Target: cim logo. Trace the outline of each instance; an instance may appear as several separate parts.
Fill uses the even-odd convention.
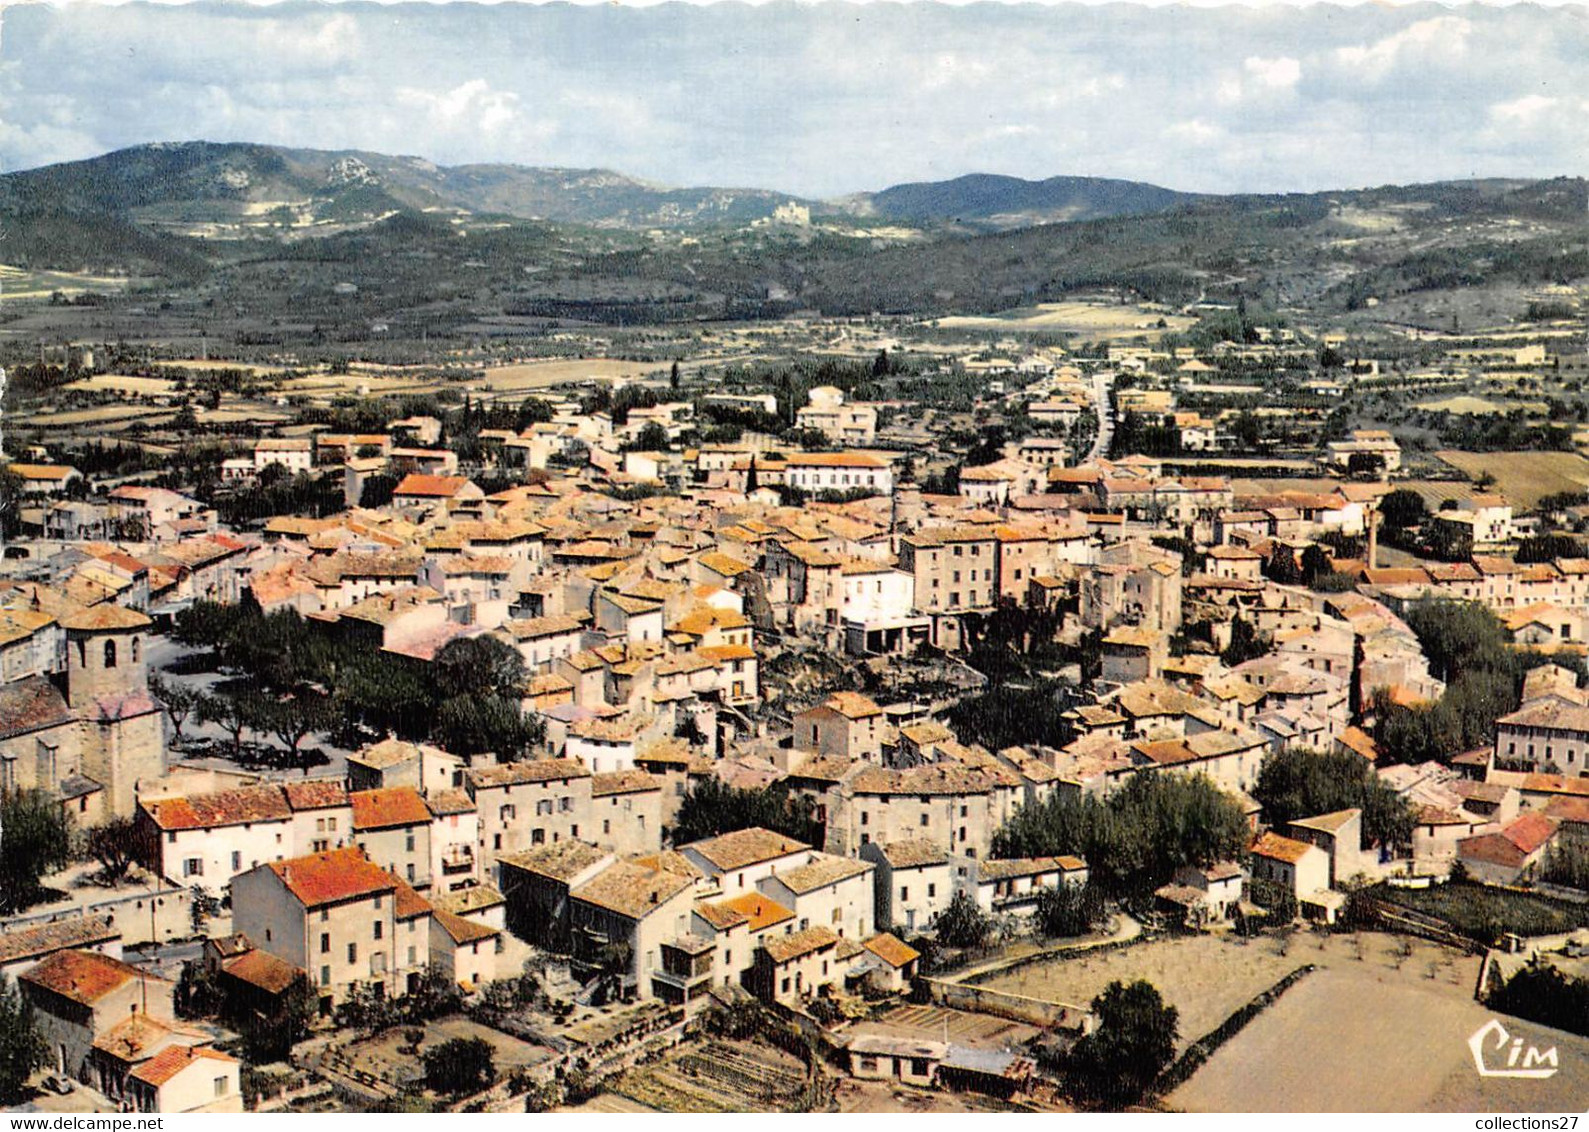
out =
[[[1513,1037],[1499,1021],[1493,1018],[1467,1040],[1479,1076],[1487,1078],[1509,1078],[1542,1079],[1550,1077],[1557,1073],[1559,1065],[1557,1048],[1553,1046],[1543,1052],[1531,1044],[1525,1049],[1523,1037]],[[1490,1059],[1497,1061],[1504,1059],[1504,1067],[1493,1068],[1487,1065],[1487,1050]]]

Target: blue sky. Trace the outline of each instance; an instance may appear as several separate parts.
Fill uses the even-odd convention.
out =
[[[983,170],[1037,178],[1058,174],[1115,176],[1203,192],[1304,190],[1489,175],[1540,176],[1589,173],[1589,8],[1578,6],[1149,7],[1140,5],[738,4],[634,6],[546,4],[78,4],[13,6],[0,13],[0,167],[16,170],[152,140],[239,140],[420,155],[445,164],[485,161],[609,168],[668,184],[754,185],[819,197]]]

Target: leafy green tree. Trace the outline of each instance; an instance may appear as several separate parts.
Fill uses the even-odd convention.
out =
[[[26,1082],[34,1072],[47,1064],[49,1050],[47,1043],[39,1031],[31,1007],[22,996],[16,984],[4,975],[0,975],[0,1104],[13,1105],[23,1101]]]
[[[21,511],[25,498],[24,483],[21,476],[8,466],[0,466],[0,538],[10,539],[16,537],[21,532]]]
[[[163,705],[172,724],[174,743],[180,747],[183,739],[182,729],[188,718],[193,715],[199,705],[201,697],[199,692],[180,683],[168,680],[158,673],[152,673],[147,680],[149,691]]]
[[[715,778],[707,778],[694,787],[682,800],[672,835],[675,844],[686,844],[742,829],[769,828],[808,845],[822,844],[822,827],[814,818],[814,805],[809,798],[791,796],[782,782],[763,789],[741,789],[726,784]]]
[[[1035,909],[1037,923],[1044,934],[1053,937],[1073,937],[1087,934],[1103,922],[1105,912],[1103,895],[1098,887],[1089,882],[1085,884],[1062,884],[1052,887],[1045,887],[1039,894]]]
[[[1426,516],[1426,510],[1423,498],[1419,493],[1408,489],[1398,489],[1389,493],[1380,501],[1378,510],[1386,527],[1395,530],[1402,530],[1420,524]]]
[[[1231,622],[1230,642],[1221,655],[1222,662],[1229,667],[1233,667],[1265,655],[1270,651],[1270,641],[1267,636],[1259,634],[1250,622],[1238,615]]]
[[[1276,542],[1269,558],[1264,565],[1264,575],[1280,585],[1299,585],[1303,579],[1302,572],[1298,566],[1295,553],[1292,548],[1283,543]]]
[[[425,1051],[422,1056],[427,1087],[439,1093],[450,1095],[478,1092],[491,1084],[495,1077],[494,1052],[490,1043],[478,1037],[451,1039],[430,1050]]]
[[[45,874],[63,867],[68,863],[71,826],[59,802],[42,790],[26,790],[0,796],[0,912],[17,913],[37,901],[41,893],[39,880]]]
[[[495,753],[501,761],[515,761],[544,736],[544,725],[538,720],[525,714],[516,699],[489,694],[485,695],[458,695],[441,702],[436,711],[431,737],[446,750],[465,757],[488,753]]]
[[[1118,1110],[1140,1103],[1151,1091],[1155,1081],[1173,1059],[1179,1024],[1178,1010],[1164,1002],[1157,988],[1143,979],[1131,983],[1113,982],[1090,1005],[1099,1022],[1096,1031],[1083,1037],[1072,1049],[1065,1074],[1069,1090],[1084,1102]]]
[[[1265,757],[1252,795],[1264,806],[1265,819],[1276,827],[1298,819],[1354,808],[1363,809],[1362,848],[1377,844],[1392,846],[1410,846],[1414,818],[1406,799],[1380,780],[1363,757],[1351,752],[1320,753],[1293,746]]]
[[[1067,854],[1081,856],[1088,862],[1090,879],[1108,896],[1143,897],[1170,880],[1175,870],[1187,864],[1206,865],[1238,856],[1250,839],[1245,815],[1236,800],[1206,777],[1156,773],[1137,775],[1106,800],[1055,794],[1039,804],[1021,808],[995,835],[992,848],[994,858],[1018,858]]]
[[[1522,539],[1514,556],[1516,563],[1529,564],[1554,561],[1558,559],[1582,557],[1584,552],[1583,542],[1573,536],[1560,533],[1547,533]]]
[[[528,681],[528,669],[522,656],[516,648],[497,637],[483,634],[453,639],[436,652],[431,669],[440,697],[444,699],[464,695],[490,695],[521,696]]]
[[[976,948],[984,943],[992,927],[991,919],[966,892],[960,891],[955,893],[948,906],[935,919],[932,926],[939,945],[954,948]]]
[[[124,878],[133,863],[139,859],[139,827],[131,817],[113,816],[102,823],[89,829],[87,835],[87,848],[90,856],[101,864],[100,883],[114,885]]]
[[[1579,1035],[1589,1035],[1589,979],[1570,977],[1551,963],[1529,964],[1519,970],[1489,997],[1488,1006],[1493,1010]]]

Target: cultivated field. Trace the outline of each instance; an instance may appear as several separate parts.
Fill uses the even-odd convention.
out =
[[[494,392],[513,392],[543,388],[587,380],[635,380],[668,372],[668,365],[607,359],[577,359],[548,361],[487,368],[483,387]]]
[[[1518,507],[1531,507],[1543,496],[1554,493],[1582,491],[1589,487],[1589,460],[1577,453],[1553,451],[1535,451],[1479,453],[1442,449],[1435,454],[1442,460],[1474,478],[1486,472],[1495,477],[1495,488]]]
[[[175,382],[169,379],[109,373],[97,373],[89,377],[77,380],[63,387],[69,391],[108,391],[149,396],[169,395],[175,389]]]
[[[1205,1065],[1167,1099],[1169,1107],[1191,1111],[1321,1112],[1342,1111],[1580,1111],[1589,1092],[1589,1041],[1507,1018],[1502,1020],[1510,1034],[1542,1049],[1557,1046],[1561,1069],[1554,1077],[1539,1080],[1479,1078],[1466,1040],[1493,1016],[1470,998],[1469,990],[1446,982],[1389,974],[1372,961],[1359,965],[1333,965],[1303,978],[1213,1055]]]
[[[712,1041],[690,1044],[658,1061],[623,1073],[605,1093],[570,1111],[596,1112],[633,1111],[707,1113],[726,1112],[788,1112],[800,1099],[805,1080],[805,1069],[799,1059],[775,1047],[758,1042]]]
[[[1544,402],[1530,401],[1496,400],[1465,394],[1460,394],[1441,399],[1415,403],[1414,407],[1421,410],[1466,415],[1487,415],[1504,414],[1520,408],[1530,413],[1543,414],[1550,410]]]
[[[951,316],[935,320],[936,326],[947,329],[1072,333],[1091,338],[1123,338],[1169,331],[1182,331],[1195,324],[1195,319],[1155,308],[1133,305],[1125,306],[1079,302],[1063,302],[1021,308],[993,316]],[[1161,329],[1157,324],[1162,319],[1167,326]]]
[[[1148,980],[1180,1012],[1180,1049],[1215,1029],[1231,1014],[1302,965],[1359,968],[1386,980],[1425,983],[1432,968],[1436,982],[1460,996],[1469,995],[1477,975],[1477,960],[1453,951],[1413,940],[1409,957],[1398,953],[1399,938],[1373,933],[1350,937],[1298,933],[1283,950],[1278,940],[1266,938],[1243,941],[1232,935],[1182,937],[1022,968],[989,981],[986,986],[1052,1001],[1087,1003],[1114,981]],[[1356,940],[1361,942],[1363,959],[1359,960]]]

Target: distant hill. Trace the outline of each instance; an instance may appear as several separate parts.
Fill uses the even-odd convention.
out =
[[[1039,182],[999,175],[973,174],[946,181],[901,184],[851,200],[856,213],[918,224],[959,224],[974,228],[1007,229],[1054,223],[1158,213],[1200,199],[1196,194],[1182,193],[1145,183],[1101,178],[1057,176]]]

